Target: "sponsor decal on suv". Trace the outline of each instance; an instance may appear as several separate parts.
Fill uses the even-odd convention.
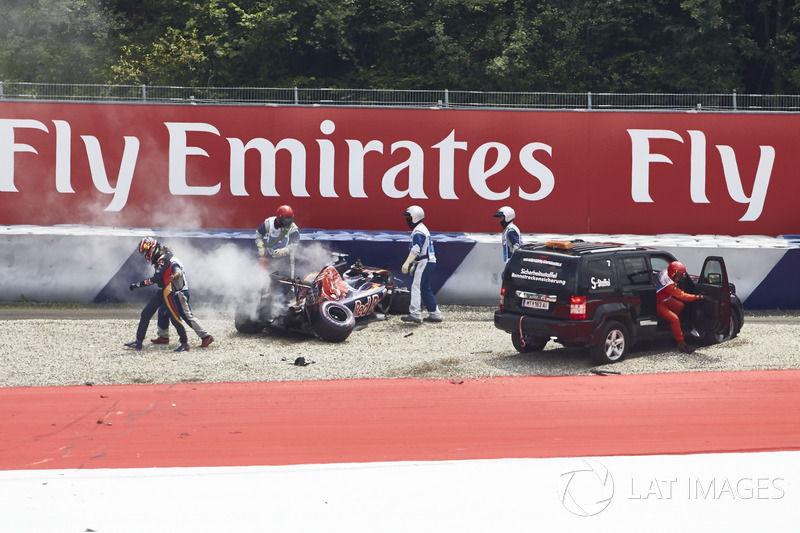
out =
[[[511,277],[532,281],[536,281],[565,286],[567,281],[563,279],[557,279],[560,273],[556,272],[544,272],[537,270],[521,269],[520,272],[511,273]]]
[[[540,258],[535,258],[525,257],[521,259],[524,262],[529,262],[557,267],[563,266],[562,262],[551,260]]]
[[[594,290],[611,287],[612,284],[610,278],[597,278],[593,276],[590,280],[592,290]]]

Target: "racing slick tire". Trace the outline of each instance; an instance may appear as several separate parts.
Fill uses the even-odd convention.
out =
[[[259,310],[255,304],[248,305],[244,304],[239,304],[236,309],[234,319],[235,329],[239,332],[245,334],[257,334],[261,332],[267,324],[260,318]]]
[[[526,335],[524,336],[525,343],[523,347],[521,334],[515,332],[516,333],[511,333],[512,344],[517,351],[521,353],[526,353],[542,351],[549,340],[549,338]]]
[[[607,364],[619,362],[624,358],[628,351],[629,345],[629,340],[628,331],[622,323],[615,321],[609,321],[603,328],[602,333],[598,341],[589,348],[591,359],[596,364]]]
[[[356,321],[352,311],[347,307],[337,302],[326,300],[321,303],[318,308],[310,313],[310,320],[311,326],[315,334],[322,340],[328,342],[342,342],[348,337],[355,327]]]

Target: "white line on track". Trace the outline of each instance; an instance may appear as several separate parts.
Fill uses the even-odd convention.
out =
[[[126,532],[315,531],[385,532],[436,531],[480,532],[589,531],[670,531],[763,531],[767,525],[780,532],[794,526],[800,498],[800,452],[769,452],[765,453],[499,460],[199,468],[0,471],[0,531],[17,533],[38,532]]]

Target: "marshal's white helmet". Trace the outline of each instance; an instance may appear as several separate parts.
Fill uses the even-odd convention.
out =
[[[502,206],[493,216],[498,218],[503,217],[506,222],[511,222],[515,217],[515,213],[514,209],[508,206]]]
[[[416,205],[412,205],[403,212],[403,216],[409,217],[411,220],[411,222],[415,224],[421,221],[425,217],[424,211],[422,208]]]

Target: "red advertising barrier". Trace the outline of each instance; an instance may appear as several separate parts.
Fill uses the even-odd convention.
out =
[[[284,202],[294,207],[298,224],[303,228],[381,230],[406,230],[401,214],[411,203],[424,207],[431,231],[494,232],[499,228],[492,214],[502,205],[514,206],[523,232],[587,233],[773,235],[800,233],[795,205],[799,190],[800,151],[796,146],[800,115],[755,114],[498,111],[481,110],[312,108],[0,102],[0,225],[82,224],[99,226],[252,229]]]

